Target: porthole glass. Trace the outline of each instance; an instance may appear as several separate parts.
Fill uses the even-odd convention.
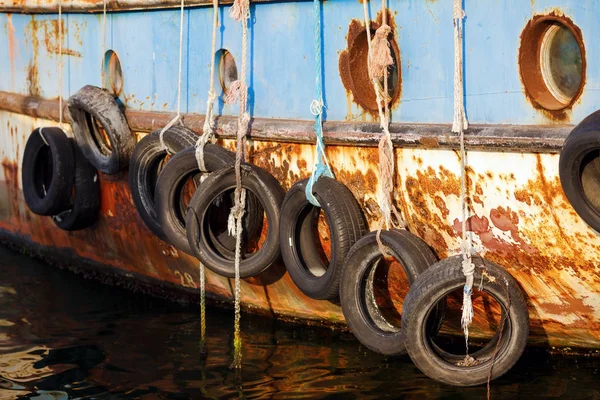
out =
[[[216,55],[218,63],[218,72],[219,80],[222,90],[226,94],[230,86],[234,81],[238,80],[238,73],[236,64],[235,60],[230,52],[224,49],[220,49]]]
[[[554,24],[548,28],[543,38],[540,53],[542,74],[545,83],[552,95],[560,102],[566,105],[577,95],[581,84],[583,71],[582,62],[582,56],[578,41],[571,30],[560,24]]]
[[[119,58],[117,53],[112,50],[107,50],[103,62],[103,76],[104,80],[103,84],[104,88],[108,89],[115,97],[119,96],[123,88],[123,75],[121,66]]]

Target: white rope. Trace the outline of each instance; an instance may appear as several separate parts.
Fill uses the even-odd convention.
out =
[[[177,101],[177,113],[175,117],[162,129],[159,135],[159,138],[162,149],[168,151],[168,149],[164,142],[164,133],[178,122],[181,122],[181,96],[182,74],[182,65],[183,43],[184,10],[184,6],[185,0],[181,0],[180,9],[180,21],[179,44],[179,57],[178,78]]]
[[[58,14],[59,36],[59,88],[60,92],[59,97],[59,125],[62,130],[63,128],[63,49],[62,51],[63,43],[63,32],[62,9],[61,0],[58,0]]]
[[[101,82],[103,86],[105,84],[106,74],[106,64],[105,60],[106,48],[106,44],[107,10],[107,0],[103,0],[103,41],[101,58],[102,62],[101,73]]]
[[[472,321],[473,315],[472,299],[471,299],[474,276],[475,266],[472,261],[472,244],[467,231],[468,205],[466,187],[466,153],[464,141],[464,131],[468,128],[468,124],[464,105],[463,60],[463,20],[465,15],[462,6],[462,0],[454,0],[453,14],[454,26],[454,115],[452,131],[460,135],[461,171],[461,202],[462,224],[462,239],[461,250],[463,258],[462,269],[466,279],[463,292],[463,303],[461,321],[461,325],[464,332],[468,356],[468,349],[469,327]]]
[[[242,28],[242,52],[241,79],[231,84],[227,98],[230,100],[239,96],[239,110],[235,167],[236,178],[235,201],[230,213],[228,227],[230,234],[235,233],[236,238],[235,261],[235,308],[234,331],[234,359],[232,363],[233,368],[241,369],[242,345],[240,331],[240,275],[241,249],[243,229],[242,221],[245,211],[246,191],[242,186],[241,165],[245,158],[246,150],[246,136],[249,128],[250,116],[247,110],[247,99],[248,93],[246,81],[247,73],[248,29],[248,22],[250,18],[250,9],[249,0],[235,0],[229,12],[232,19],[240,21]]]
[[[216,49],[217,29],[219,24],[218,19],[218,0],[213,0],[213,24],[211,58],[209,81],[209,89],[207,99],[207,110],[203,127],[203,132],[196,144],[195,154],[199,169],[203,172],[208,172],[204,160],[204,147],[210,138],[214,144],[215,139],[215,135],[213,109],[216,96],[214,89],[214,83],[215,57]]]
[[[376,97],[380,123],[383,133],[379,143],[379,174],[380,184],[378,190],[378,205],[383,216],[383,220],[377,232],[377,240],[381,253],[386,256],[391,255],[379,237],[384,226],[389,230],[391,226],[404,228],[405,224],[399,212],[393,204],[391,198],[393,191],[393,179],[395,172],[393,149],[389,127],[389,101],[387,75],[390,60],[393,64],[391,57],[384,57],[384,66],[379,65],[376,69],[383,71],[382,75],[384,83],[383,89],[373,68],[374,52],[371,36],[370,23],[367,2],[363,0],[363,8],[368,48],[367,66]],[[387,36],[389,29],[386,22],[386,11],[385,0],[382,0],[382,25],[378,30],[381,41],[377,44],[380,48],[379,53],[383,52],[390,51]]]

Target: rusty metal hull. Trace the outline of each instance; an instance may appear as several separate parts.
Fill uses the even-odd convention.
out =
[[[468,188],[474,215],[470,221],[470,227],[476,247],[481,254],[506,268],[520,283],[528,296],[531,319],[531,342],[550,346],[600,348],[600,238],[575,213],[563,194],[557,173],[557,154],[509,153],[469,151]],[[34,215],[28,211],[22,197],[20,174],[21,157],[28,134],[37,126],[52,125],[56,123],[0,110],[0,125],[8,133],[0,137],[0,229],[3,240],[18,244],[32,252],[73,267],[90,268],[96,273],[120,276],[121,280],[136,280],[146,285],[181,290],[181,297],[189,297],[198,288],[198,263],[195,259],[162,242],[151,234],[138,216],[130,196],[126,174],[119,176],[102,176],[102,206],[100,219],[93,228],[78,232],[64,232],[57,228],[51,219]],[[395,201],[407,218],[408,229],[423,238],[441,258],[458,252],[460,243],[460,200],[460,164],[456,151],[441,149],[398,148],[396,152],[397,168]],[[251,311],[317,323],[344,323],[339,306],[331,302],[310,300],[296,288],[282,266],[278,265],[262,274],[242,282],[242,304]],[[328,156],[338,178],[351,189],[363,208],[372,228],[378,226],[380,216],[376,204],[378,158],[376,147],[337,146],[328,147]],[[314,147],[306,144],[254,140],[251,145],[251,162],[265,168],[278,178],[286,189],[296,181],[307,176],[314,157]],[[232,300],[232,281],[208,272],[207,290],[213,298],[228,301]],[[389,283],[397,293],[406,293],[405,284]]]

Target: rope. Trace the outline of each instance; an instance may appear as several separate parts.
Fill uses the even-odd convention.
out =
[[[168,151],[168,149],[164,142],[164,133],[178,122],[181,122],[181,116],[180,112],[181,108],[181,95],[182,73],[182,64],[183,42],[184,9],[185,0],[181,0],[180,9],[180,23],[179,46],[179,57],[178,78],[177,101],[177,113],[175,117],[162,129],[159,135],[159,138],[162,149]]]
[[[206,334],[206,320],[205,297],[205,269],[204,265],[200,262],[199,267],[200,295],[200,349],[200,353],[203,354],[206,352],[206,340],[205,342]]]
[[[398,227],[404,227],[405,223],[399,212],[392,202],[392,195],[394,187],[393,177],[395,172],[393,145],[389,128],[388,68],[394,64],[388,39],[391,29],[387,24],[387,14],[386,1],[382,0],[382,23],[375,33],[375,39],[371,39],[370,21],[367,2],[363,1],[363,8],[368,48],[368,69],[376,97],[380,123],[383,133],[378,145],[379,155],[379,176],[380,186],[378,192],[378,205],[383,216],[383,220],[380,225],[376,237],[380,252],[385,256],[389,256],[390,252],[381,240],[381,232],[384,227],[389,230],[391,226]],[[379,80],[383,78],[383,89]]]
[[[103,0],[103,41],[101,58],[102,62],[101,75],[101,81],[103,85],[104,85],[106,77],[106,67],[105,63],[106,45],[106,29],[107,23],[106,25],[107,18],[106,20],[107,12],[107,0]]]
[[[214,81],[215,59],[216,48],[217,30],[219,24],[218,19],[218,0],[213,0],[213,23],[212,42],[211,59],[209,81],[209,89],[207,99],[207,110],[203,127],[203,133],[198,140],[196,144],[195,154],[199,169],[203,172],[208,172],[204,160],[204,147],[210,138],[214,144],[215,140],[214,133],[215,135],[213,109],[216,96],[214,89]]]
[[[463,303],[461,321],[461,325],[464,332],[468,358],[468,349],[469,327],[472,321],[473,315],[472,298],[471,300],[475,266],[472,261],[472,244],[470,238],[467,233],[467,226],[468,208],[466,186],[466,153],[464,139],[464,132],[468,127],[464,103],[463,68],[463,21],[465,14],[462,7],[462,0],[454,0],[453,14],[454,24],[454,48],[455,52],[454,61],[454,117],[452,131],[460,135],[461,173],[461,202],[462,224],[462,237],[461,250],[463,258],[462,267],[463,273],[466,279],[463,291]]]
[[[317,155],[312,174],[307,183],[305,191],[306,197],[309,202],[315,206],[320,207],[320,204],[313,194],[313,185],[322,175],[331,178],[335,177],[329,165],[325,152],[325,147],[323,139],[322,119],[324,104],[322,90],[322,57],[321,28],[321,7],[320,0],[313,0],[315,20],[315,69],[316,99],[311,102],[310,108],[311,114],[315,115],[315,123],[314,127],[316,138],[316,147]]]
[[[62,9],[61,0],[58,0],[58,7],[59,43],[59,88],[60,92],[59,97],[59,127],[63,130],[63,52],[62,48],[63,44],[63,32]]]
[[[233,82],[227,95],[226,101],[230,102],[237,98],[239,102],[239,110],[235,167],[236,178],[235,201],[230,213],[228,227],[230,235],[235,234],[236,238],[235,261],[235,308],[234,331],[234,359],[231,366],[237,369],[241,368],[242,346],[240,331],[240,269],[243,227],[242,220],[245,213],[246,193],[242,186],[241,165],[245,158],[246,142],[246,136],[249,128],[250,116],[247,110],[247,101],[248,93],[246,81],[247,71],[248,29],[248,22],[250,18],[250,9],[249,0],[235,0],[229,12],[231,18],[238,21],[242,24],[242,52],[241,79]]]

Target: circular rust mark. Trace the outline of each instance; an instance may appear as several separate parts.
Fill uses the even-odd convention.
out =
[[[374,116],[378,116],[378,109],[375,91],[368,72],[368,46],[366,28],[364,24],[354,18],[350,23],[347,38],[347,47],[339,56],[339,67],[340,75],[346,91],[352,94],[353,101],[366,111]],[[393,17],[388,11],[387,20],[392,30],[389,41],[394,64],[390,67],[388,75],[388,92],[390,99],[390,108],[399,101],[401,90],[401,65],[400,50],[395,37],[396,28]],[[376,30],[380,27],[383,14],[379,13],[376,21],[370,21],[371,38],[373,38]]]
[[[541,111],[550,119],[560,121],[568,120],[568,112],[581,96],[585,85],[586,75],[586,65],[585,48],[581,31],[569,18],[552,12],[551,14],[534,16],[526,25],[521,35],[521,43],[519,51],[519,66],[520,76],[525,89],[525,93],[528,99],[535,108]],[[581,58],[581,77],[578,89],[571,96],[565,97],[558,95],[556,89],[550,84],[548,75],[543,72],[549,70],[542,53],[546,51],[548,44],[548,36],[558,28],[566,28],[574,37],[578,45]]]

